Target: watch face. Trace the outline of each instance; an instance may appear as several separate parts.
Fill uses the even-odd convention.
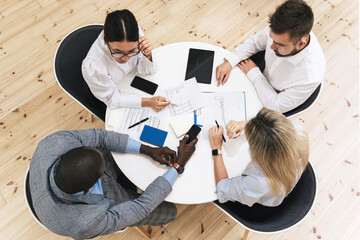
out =
[[[215,149],[213,150],[212,151],[212,155],[214,156],[218,155],[218,151],[219,150]]]
[[[179,165],[178,169],[177,169],[179,174],[182,174],[184,171],[184,167],[180,166]]]

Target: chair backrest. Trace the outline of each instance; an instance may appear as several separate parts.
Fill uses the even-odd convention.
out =
[[[277,208],[274,214],[264,220],[258,222],[249,220],[247,220],[247,216],[243,216],[241,211],[237,211],[236,205],[240,203],[234,202],[219,203],[218,201],[213,202],[217,206],[233,219],[244,227],[252,231],[262,233],[273,233],[283,231],[293,227],[306,217],[306,216],[310,211],[314,203],[317,189],[317,183],[315,173],[310,163],[309,162],[299,181],[292,191]]]
[[[309,107],[315,103],[320,94],[322,86],[322,84],[320,84],[315,90],[309,98],[302,104],[294,109],[291,110],[285,113],[282,114],[286,116],[287,117],[289,117],[304,111],[309,108]]]
[[[79,102],[82,106],[102,120],[105,121],[106,105],[95,97],[90,90],[82,75],[81,68],[82,62],[86,56],[90,48],[100,33],[103,29],[103,25],[88,25],[79,28],[68,34],[60,43],[54,57],[54,73],[58,83],[62,89],[66,92],[75,100]]]
[[[33,204],[30,190],[29,183],[29,172],[30,174],[29,167],[28,169],[25,176],[24,181],[24,195],[26,204],[28,209],[35,221],[45,229],[49,231],[40,221],[33,207]]]

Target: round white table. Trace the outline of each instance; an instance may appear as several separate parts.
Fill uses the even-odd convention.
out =
[[[246,91],[246,100],[247,118],[250,119],[261,109],[262,105],[252,84],[239,68],[235,67],[232,71],[227,83],[223,86],[217,87],[216,74],[216,66],[223,63],[224,57],[230,52],[220,47],[209,44],[197,42],[178,42],[161,47],[153,50],[153,54],[158,58],[159,70],[156,74],[143,76],[144,78],[153,81],[159,85],[155,97],[159,91],[179,85],[184,82],[188,56],[189,48],[193,48],[209,50],[214,50],[215,52],[211,84],[199,84],[201,91],[224,92],[233,92]],[[217,199],[213,162],[209,140],[203,138],[199,134],[199,140],[196,146],[196,150],[186,165],[184,173],[180,175],[174,183],[172,191],[165,200],[170,202],[184,204],[195,204],[209,202],[213,201]],[[114,159],[124,174],[138,187],[143,190],[157,177],[162,175],[168,170],[167,166],[161,165],[150,158],[141,154],[123,153],[119,153],[113,152]],[[239,138],[229,140],[223,144],[223,156],[229,177],[240,175],[250,160],[248,152],[248,146],[243,133]],[[121,91],[135,93],[142,95],[145,97],[152,97],[138,90],[131,87],[130,84],[135,75],[135,71],[125,77],[118,86]],[[164,145],[176,151],[179,141],[167,123],[164,130],[169,132]],[[106,115],[106,130],[113,130],[111,126],[107,123],[111,109],[108,108]],[[193,113],[188,114],[189,118],[193,118]]]

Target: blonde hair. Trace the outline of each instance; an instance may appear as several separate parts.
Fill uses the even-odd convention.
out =
[[[258,166],[266,178],[274,195],[278,198],[282,196],[285,191],[286,197],[290,192],[308,163],[309,153],[309,147],[308,138],[306,133],[299,135],[290,120],[280,113],[263,107],[258,114],[245,125],[245,135],[249,143],[249,148],[252,161]]]

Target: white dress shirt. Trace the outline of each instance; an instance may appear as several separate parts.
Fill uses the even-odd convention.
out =
[[[265,50],[265,68],[262,74],[258,67],[251,69],[247,74],[247,76],[253,84],[257,91],[259,98],[265,107],[284,113],[295,108],[305,102],[307,98],[311,95],[322,81],[325,73],[325,58],[323,52],[319,43],[312,31],[310,34],[310,43],[301,51],[293,56],[283,57],[278,57],[270,47],[273,42],[270,36],[270,29],[268,25],[267,27],[248,39],[234,50],[232,54],[225,57],[234,68],[240,61],[248,58],[257,52]]]
[[[121,92],[117,85],[123,78],[126,75],[137,68],[138,74],[152,74],[156,72],[158,68],[156,62],[156,55],[155,57],[152,51],[152,61],[150,61],[141,53],[129,59],[126,63],[122,64],[115,61],[111,55],[103,37],[104,32],[102,31],[91,47],[86,57],[82,63],[82,74],[90,89],[94,96],[105,103],[109,107],[141,107],[141,96],[134,94]],[[139,35],[140,37],[144,35],[141,29],[139,27]]]

